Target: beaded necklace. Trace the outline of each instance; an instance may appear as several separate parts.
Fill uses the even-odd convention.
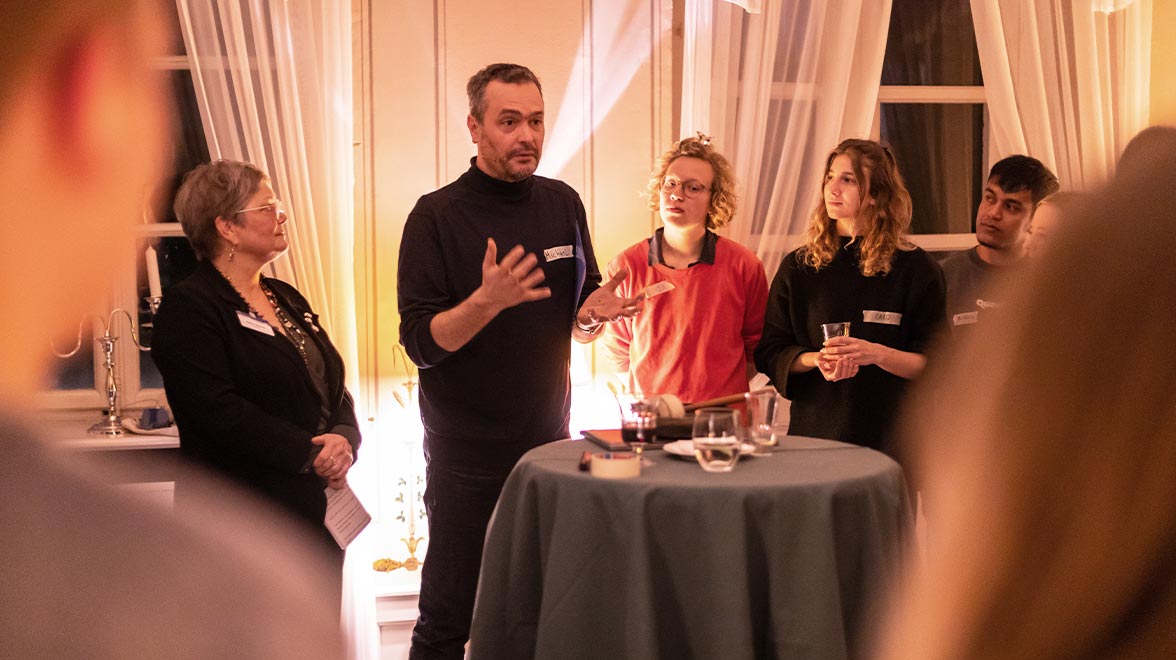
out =
[[[274,293],[262,279],[259,283],[260,288],[273,308],[286,337],[297,350],[308,370],[310,369],[306,348],[307,335],[302,328],[293,322],[279,303]],[[216,268],[238,295],[248,308],[251,314],[260,319],[265,319],[256,308],[248,301],[229,275],[219,268]]]
[[[286,331],[286,336],[298,351],[304,363],[310,369],[306,348],[307,335],[302,328],[292,321],[284,309],[278,302],[275,293],[262,281],[261,286],[262,290],[273,307],[281,325]]]

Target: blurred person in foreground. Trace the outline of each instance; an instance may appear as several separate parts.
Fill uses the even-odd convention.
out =
[[[1027,278],[1007,289],[1011,305],[992,317],[989,335],[961,343],[953,359],[918,391],[911,427],[928,496],[936,502],[925,560],[915,565],[882,640],[881,659],[1078,658],[1176,658],[1176,476],[1176,325],[1169,321],[1176,302],[1176,240],[1169,179],[1176,168],[1176,139],[1159,148],[1146,135],[1141,158],[1124,156],[1116,180],[1104,190],[1086,197]]]
[[[1025,244],[1026,257],[1030,259],[1038,259],[1044,254],[1053,239],[1064,223],[1064,217],[1073,212],[1080,202],[1081,198],[1080,193],[1059,191],[1051,194],[1042,199],[1036,206],[1031,219]]]
[[[287,251],[286,214],[264,171],[248,163],[220,159],[195,168],[185,176],[175,200],[175,212],[199,261],[194,273],[167,291],[154,323],[152,356],[158,366],[180,433],[180,454],[269,500],[302,522],[335,564],[340,581],[332,599],[339,601],[344,554],[324,525],[327,503],[325,488],[343,488],[361,440],[351,395],[345,388],[343,362],[305,298],[290,284],[262,275],[262,269]],[[178,504],[183,506],[184,484],[178,483]]]
[[[644,298],[641,314],[609,325],[605,333],[605,349],[615,371],[625,376],[631,391],[652,394],[674,394],[684,401],[700,401],[748,391],[748,382],[755,373],[753,351],[761,335],[768,290],[764,267],[753,251],[712,231],[728,225],[737,210],[734,175],[728,162],[701,133],[698,138],[684,138],[659,158],[648,186],[648,207],[658,211],[663,225],[651,236],[622,251],[608,266],[609,276],[623,270],[629,272],[616,291],[621,297]],[[674,288],[663,293],[646,294],[667,286]]]
[[[906,237],[911,217],[911,200],[891,151],[876,142],[848,138],[827,156],[820,198],[810,218],[803,245],[784,257],[772,282],[762,337],[754,353],[758,370],[768,375],[779,392],[792,401],[789,433],[831,439],[891,452],[893,425],[909,382],[921,375],[927,362],[923,353],[942,326],[944,313],[944,279],[937,262]],[[849,336],[824,337],[821,324],[851,322]]]
[[[31,414],[33,394],[43,386],[51,358],[47,336],[72,331],[109,289],[108,255],[133,240],[129,227],[141,214],[141,194],[161,164],[167,104],[161,86],[149,69],[150,57],[162,48],[162,29],[155,3],[144,0],[80,1],[6,0],[0,22],[0,206],[8,216],[0,225],[0,306],[11,319],[0,347],[0,452],[0,558],[0,656],[16,658],[341,658],[338,624],[316,600],[322,581],[314,563],[289,550],[280,557],[266,556],[267,547],[294,543],[275,524],[251,521],[248,501],[218,517],[213,537],[206,518],[177,518],[106,487],[33,433],[20,418]]]

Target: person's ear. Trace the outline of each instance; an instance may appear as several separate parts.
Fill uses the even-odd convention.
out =
[[[237,225],[232,221],[219,215],[214,221],[218,233],[223,239],[231,244],[235,244],[235,240],[237,229]]]
[[[467,126],[473,143],[476,144],[479,142],[480,134],[480,127],[478,122],[472,114],[467,116]]]

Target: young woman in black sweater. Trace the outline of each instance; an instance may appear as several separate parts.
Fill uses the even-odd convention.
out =
[[[844,141],[827,156],[821,198],[810,218],[803,245],[783,259],[771,286],[763,334],[755,353],[757,369],[769,376],[777,389],[792,401],[790,430],[792,434],[828,438],[886,450],[897,410],[908,383],[923,371],[926,361],[923,353],[944,320],[945,286],[938,263],[906,238],[911,216],[911,201],[891,151],[872,141],[850,139]],[[850,335],[824,340],[822,323],[850,322]]]

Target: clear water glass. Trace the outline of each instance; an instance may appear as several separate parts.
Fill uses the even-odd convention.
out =
[[[741,446],[741,439],[739,433],[739,412],[728,408],[702,408],[695,411],[692,437],[694,456],[703,470],[710,472],[730,472],[738,460]]]
[[[772,447],[776,446],[777,439],[772,430],[777,420],[778,412],[782,409],[780,396],[774,388],[767,388],[745,393],[746,410],[750,420],[748,431],[751,441],[755,446],[754,455],[768,455]]]

